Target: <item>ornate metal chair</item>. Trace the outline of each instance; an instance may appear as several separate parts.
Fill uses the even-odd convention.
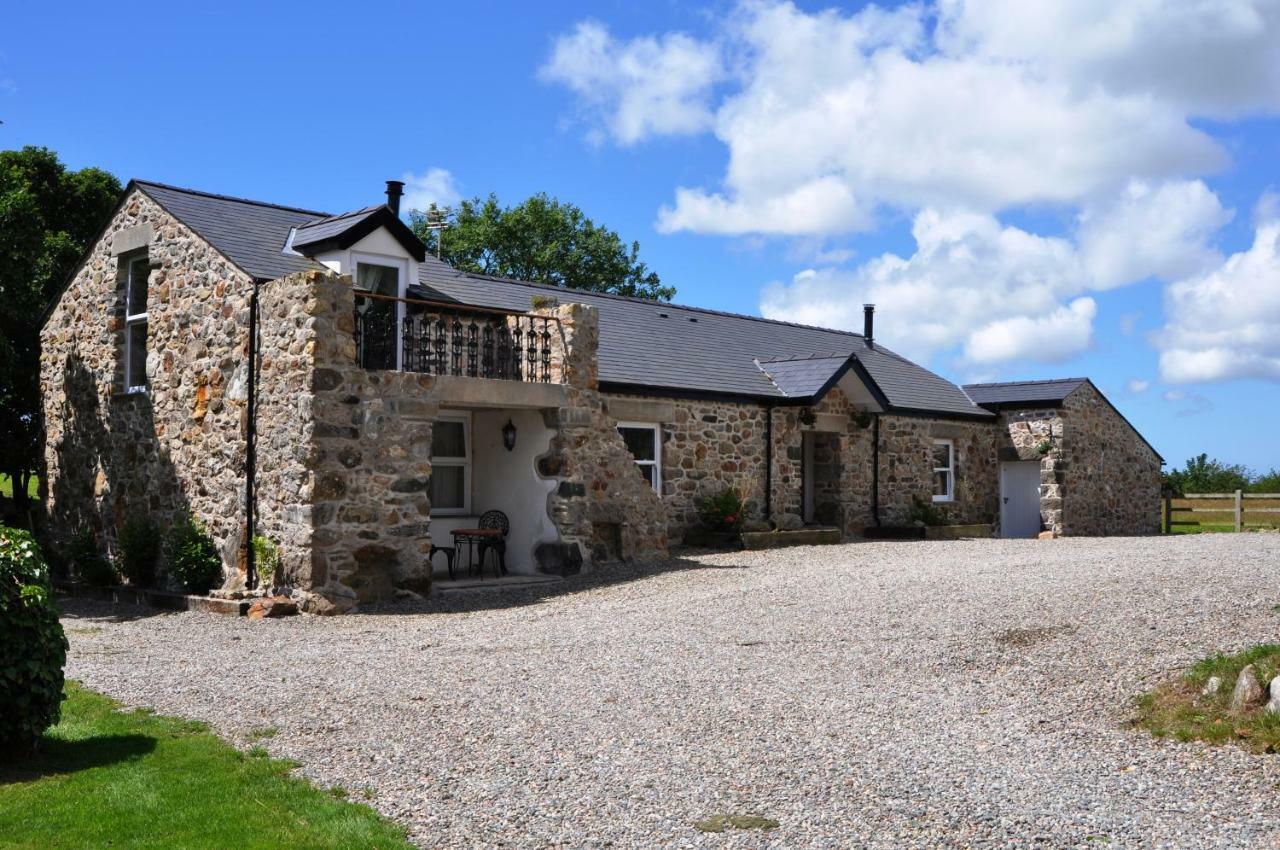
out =
[[[478,549],[478,564],[482,573],[484,565],[486,553],[491,549],[495,551],[498,557],[499,575],[507,575],[505,563],[506,537],[509,532],[510,526],[508,518],[501,510],[489,510],[482,515],[479,522],[479,528],[486,530],[497,531],[501,534],[479,540]]]

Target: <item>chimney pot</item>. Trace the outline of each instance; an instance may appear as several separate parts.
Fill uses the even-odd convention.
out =
[[[865,341],[868,346],[872,346],[874,339],[874,320],[875,304],[864,304],[864,334]]]
[[[398,216],[400,212],[400,203],[405,183],[398,180],[386,180],[386,186],[387,206]]]

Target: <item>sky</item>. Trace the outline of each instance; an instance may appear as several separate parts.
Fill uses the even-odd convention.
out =
[[[386,179],[406,179],[410,206],[494,193],[509,204],[544,190],[641,244],[641,257],[691,305],[860,331],[863,302],[875,302],[878,340],[957,382],[1089,376],[1175,467],[1199,452],[1264,471],[1280,462],[1280,214],[1280,0],[1073,0],[851,4],[734,0],[706,3],[326,3],[7,3],[0,39],[0,148],[43,144],[69,165],[335,213],[380,201]]]

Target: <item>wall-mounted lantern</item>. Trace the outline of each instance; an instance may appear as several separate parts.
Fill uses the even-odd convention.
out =
[[[507,451],[513,451],[516,443],[517,430],[510,418],[502,429],[502,434],[503,444]]]

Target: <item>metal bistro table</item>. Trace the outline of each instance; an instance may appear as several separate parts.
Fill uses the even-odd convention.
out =
[[[483,562],[477,563],[475,556],[477,550],[481,558],[485,554],[491,541],[499,540],[505,535],[501,529],[474,528],[465,528],[452,530],[456,550],[461,562],[461,555],[464,548],[467,552],[467,563],[470,574],[482,576],[484,566]],[[500,561],[498,575],[501,575],[501,559]]]

